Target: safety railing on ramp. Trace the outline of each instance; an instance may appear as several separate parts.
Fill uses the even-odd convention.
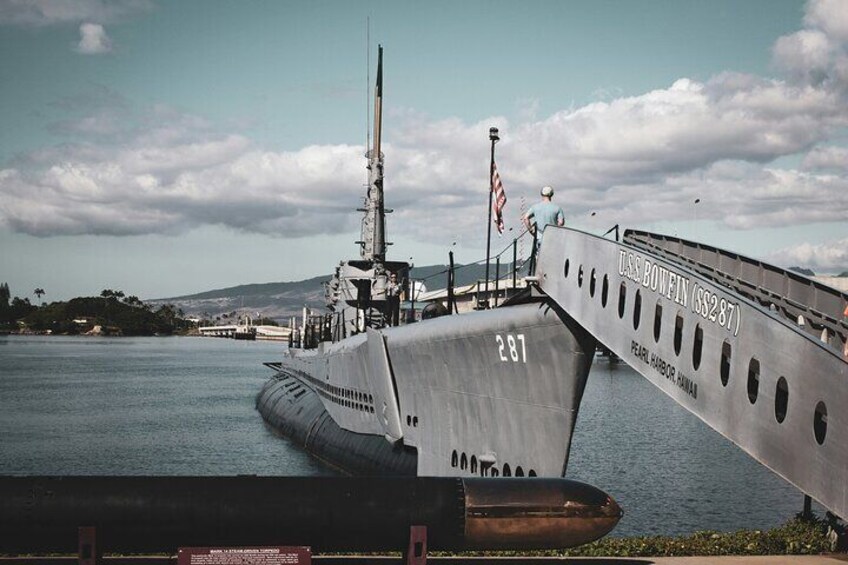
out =
[[[608,240],[572,229],[547,227],[536,272],[540,288],[608,348],[680,404],[755,458],[841,517],[848,517],[848,364],[837,347],[822,342],[779,313],[696,271],[691,263],[660,255],[656,250]],[[842,304],[837,312],[820,312],[825,317],[840,320]]]
[[[689,241],[671,236],[635,230],[625,230],[624,242],[687,267],[761,305],[779,313],[815,337],[841,351],[848,336],[848,320],[842,314],[848,299],[848,295],[802,275],[770,264],[698,242]]]

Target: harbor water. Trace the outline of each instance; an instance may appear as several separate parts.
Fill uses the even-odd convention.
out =
[[[285,346],[278,342],[248,342],[207,338],[112,338],[0,335],[0,475],[333,475],[332,471],[268,430],[254,407],[254,397],[271,373],[261,362],[278,360]],[[567,476],[595,485],[615,497],[626,513],[613,535],[685,534],[700,530],[766,529],[787,521],[802,508],[803,495],[676,404],[627,366],[599,358],[591,371],[575,433]]]

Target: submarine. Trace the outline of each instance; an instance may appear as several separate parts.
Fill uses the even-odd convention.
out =
[[[387,260],[384,156],[381,150],[383,83],[383,54],[380,46],[375,92],[373,145],[367,153],[368,189],[362,208],[360,257],[339,263],[325,289],[326,314],[309,319],[278,363],[270,364],[276,371],[257,395],[256,408],[271,429],[328,464],[348,474],[377,476],[560,477],[565,475],[574,425],[597,344],[596,340],[553,301],[532,287],[496,308],[420,320],[402,319],[398,314],[399,295],[409,291],[409,278],[409,263]]]

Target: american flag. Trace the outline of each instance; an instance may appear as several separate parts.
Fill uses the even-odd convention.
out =
[[[493,222],[496,226],[500,235],[504,232],[503,209],[507,201],[504,189],[495,163],[493,161],[492,168],[491,189],[493,193],[492,206],[492,214]]]

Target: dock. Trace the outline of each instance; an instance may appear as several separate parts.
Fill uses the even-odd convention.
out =
[[[282,341],[287,340],[291,331],[289,328],[279,326],[261,325],[249,326],[255,329],[256,339],[261,340],[277,340]],[[228,338],[234,339],[238,330],[244,326],[236,325],[219,325],[217,326],[207,326],[199,327],[198,330],[201,336],[209,337]]]

